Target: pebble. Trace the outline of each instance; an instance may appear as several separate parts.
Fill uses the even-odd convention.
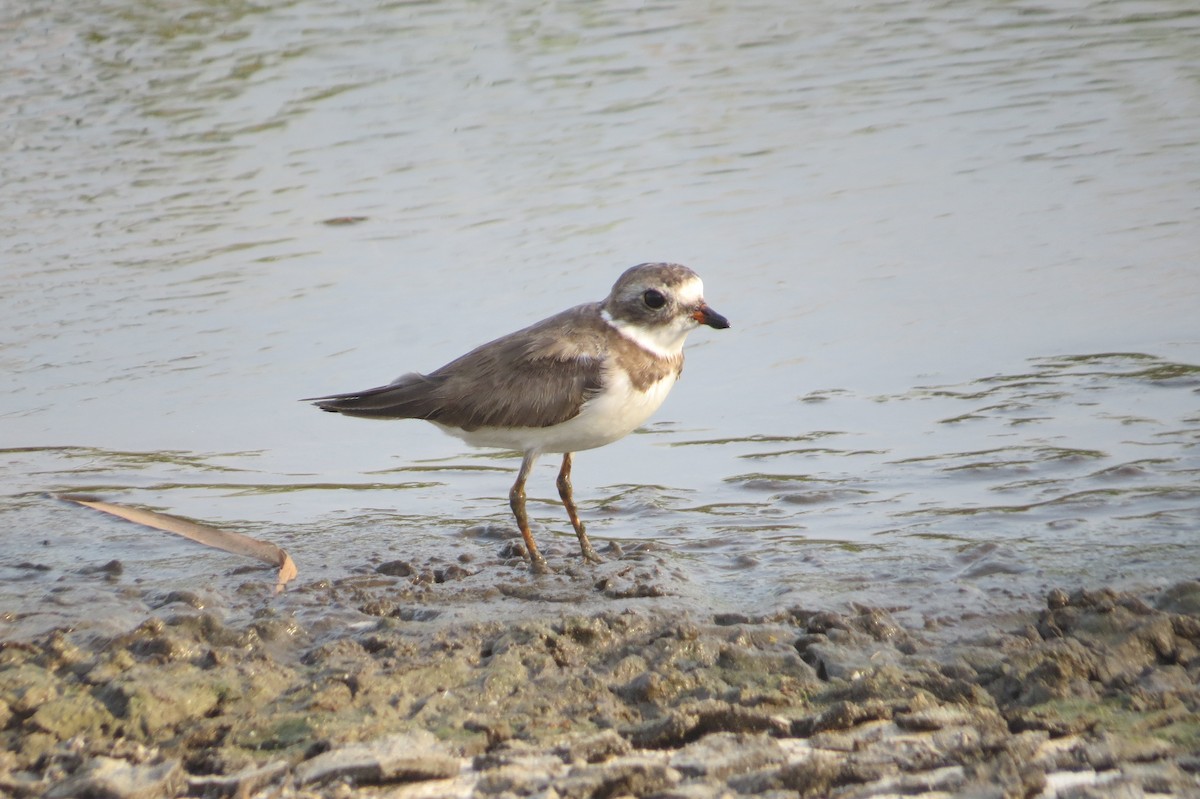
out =
[[[185,773],[179,760],[174,759],[151,765],[137,765],[122,759],[97,756],[85,764],[75,776],[52,787],[46,793],[46,799],[155,799],[176,795],[185,784]]]
[[[396,734],[366,743],[352,744],[323,753],[301,763],[296,769],[296,781],[303,785],[343,779],[360,784],[380,784],[450,778],[459,773],[462,761],[449,753],[433,734],[423,730]]]

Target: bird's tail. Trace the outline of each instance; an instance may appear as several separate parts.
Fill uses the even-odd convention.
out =
[[[313,403],[322,410],[355,417],[390,419],[405,418],[429,418],[437,409],[432,393],[440,381],[418,373],[411,373],[402,376],[389,384],[360,391],[303,399]]]

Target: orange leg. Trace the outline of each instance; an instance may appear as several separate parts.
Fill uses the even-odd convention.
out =
[[[573,460],[573,454],[568,452],[564,454],[561,468],[556,483],[561,498],[577,536],[584,559],[589,562],[598,563],[602,561],[589,542],[584,525],[580,519],[573,497],[573,489],[570,478],[570,474]]]
[[[526,500],[525,485],[529,474],[538,456],[536,450],[525,453],[516,481],[509,493],[510,505],[529,554],[532,571],[537,574],[544,574],[549,573],[549,569],[544,558],[540,553],[535,543],[530,530],[525,506]]]

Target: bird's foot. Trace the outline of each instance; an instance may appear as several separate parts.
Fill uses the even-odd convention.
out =
[[[530,568],[531,572],[537,575],[547,575],[553,573],[545,560],[539,553],[530,560]]]
[[[585,561],[592,564],[599,564],[604,562],[592,546],[586,540],[581,542],[581,553],[584,560]]]

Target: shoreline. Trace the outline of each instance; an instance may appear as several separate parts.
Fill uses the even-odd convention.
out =
[[[567,576],[547,585],[607,599],[577,604],[565,595],[530,604],[521,618],[462,619],[434,608],[455,595],[455,575],[366,578],[307,585],[315,608],[332,595],[328,615],[287,616],[261,609],[255,618],[228,624],[181,595],[128,632],[111,637],[54,630],[27,641],[0,642],[0,792],[15,796],[348,796],[392,796],[543,795],[605,797],[625,794],[694,797],[735,794],[859,797],[890,795],[1089,796],[1090,786],[1174,795],[1200,790],[1200,582],[1182,582],[1146,597],[1106,590],[1051,591],[1041,612],[1017,611],[949,642],[937,630],[908,628],[883,608],[857,607],[845,612],[794,608],[763,615],[685,609],[677,598],[654,599],[652,578],[615,579],[622,565],[603,575]],[[533,599],[542,583],[491,581],[472,603],[523,591]]]

